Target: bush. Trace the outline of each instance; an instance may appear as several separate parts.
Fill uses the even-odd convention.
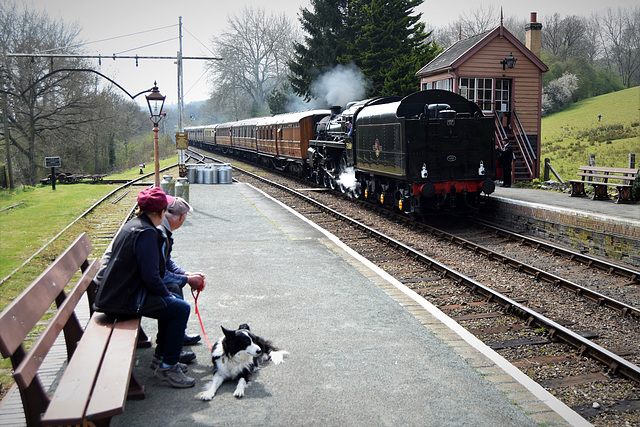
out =
[[[542,116],[561,110],[571,102],[573,94],[578,88],[578,78],[573,74],[565,72],[561,77],[550,82],[543,91],[542,98]]]

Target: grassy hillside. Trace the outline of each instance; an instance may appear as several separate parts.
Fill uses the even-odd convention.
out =
[[[542,119],[541,165],[544,169],[544,159],[549,158],[552,165],[564,180],[575,179],[578,165],[588,164],[589,154],[595,154],[597,166],[627,167],[629,153],[636,153],[636,168],[640,163],[640,86],[588,99],[574,104],[565,110]],[[543,169],[539,175],[543,178]]]

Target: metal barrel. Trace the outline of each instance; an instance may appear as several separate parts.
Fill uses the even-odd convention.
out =
[[[203,183],[206,184],[213,184],[213,175],[214,171],[211,164],[206,164],[204,169],[203,176]]]
[[[218,184],[219,182],[219,165],[217,164],[212,163],[210,165],[212,172],[211,180],[212,180],[211,184]]]
[[[218,172],[218,182],[221,184],[228,184],[232,182],[232,171],[231,166],[229,163],[225,163],[221,165],[220,166]]]
[[[189,164],[191,165],[187,165],[187,177],[189,182],[191,183],[195,183],[197,179],[197,165],[193,164]]]
[[[203,164],[199,164],[197,167],[197,177],[196,182],[199,183],[204,183],[204,173],[205,165]]]
[[[180,197],[184,199],[185,201],[189,202],[189,183],[187,179],[188,178],[178,178],[176,179],[175,188],[175,197]]]
[[[166,194],[171,196],[175,196],[175,181],[174,181],[172,176],[170,175],[163,175],[163,179],[160,183],[160,187],[165,193]]]

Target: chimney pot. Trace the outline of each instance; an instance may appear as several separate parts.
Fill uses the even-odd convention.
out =
[[[532,23],[537,22],[537,12],[531,12],[530,15],[530,22]]]

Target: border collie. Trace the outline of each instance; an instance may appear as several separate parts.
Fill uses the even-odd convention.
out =
[[[259,368],[266,361],[271,360],[277,365],[283,362],[284,357],[288,352],[279,350],[268,341],[253,334],[247,324],[241,324],[237,330],[231,330],[221,327],[224,334],[212,348],[213,378],[209,388],[196,396],[204,401],[211,401],[219,387],[227,380],[238,382],[234,393],[235,397],[240,398],[244,396],[245,388],[251,374]]]

